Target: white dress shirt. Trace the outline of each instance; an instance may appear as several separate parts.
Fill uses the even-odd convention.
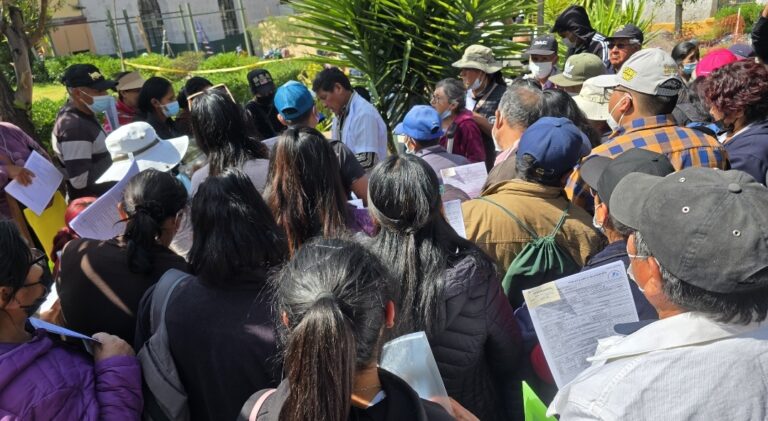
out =
[[[387,127],[377,109],[357,93],[353,92],[348,107],[347,115],[343,122],[343,127],[339,127],[339,117],[334,117],[332,124],[332,139],[340,140],[355,154],[375,152],[378,156],[378,161],[384,160],[387,156]]]
[[[685,313],[654,322],[627,336],[614,336],[600,341],[594,357],[590,358],[593,365],[560,390],[548,410],[548,415],[560,414],[560,420],[768,420],[768,325],[755,323],[748,325],[718,323],[699,313]]]

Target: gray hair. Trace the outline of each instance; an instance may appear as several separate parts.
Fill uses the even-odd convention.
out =
[[[442,88],[448,100],[449,104],[455,104],[457,112],[465,108],[466,102],[466,90],[463,83],[460,80],[452,78],[447,78],[438,82],[435,87],[435,91]]]
[[[537,121],[541,116],[541,107],[542,89],[527,83],[513,83],[506,91],[502,97],[498,108],[502,117],[508,125],[527,128]]]
[[[768,288],[764,287],[759,290],[730,293],[720,293],[712,292],[685,282],[665,269],[657,259],[655,259],[662,277],[662,292],[670,302],[687,311],[703,313],[717,322],[748,325],[753,322],[763,322],[768,315]],[[636,255],[654,257],[652,252],[639,231],[635,231],[634,234]],[[718,276],[717,268],[713,268],[711,276]],[[766,276],[766,272],[761,272],[756,276]]]

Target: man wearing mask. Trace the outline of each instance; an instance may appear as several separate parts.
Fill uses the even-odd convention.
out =
[[[548,79],[552,76],[558,74],[557,64],[558,60],[558,44],[554,37],[549,35],[545,35],[534,39],[529,48],[525,52],[528,56],[529,61],[528,66],[530,73],[522,77],[525,79],[534,80],[540,84],[543,89],[552,89],[556,86]]]
[[[52,146],[57,159],[64,168],[68,195],[70,200],[86,196],[99,196],[111,187],[115,183],[104,183],[96,184],[95,181],[111,166],[112,161],[105,142],[106,134],[96,117],[96,114],[103,113],[115,103],[115,98],[107,94],[107,89],[113,89],[117,84],[113,81],[105,79],[96,66],[89,64],[75,64],[66,69],[61,80],[67,89],[69,99],[57,116],[52,133]]]
[[[636,26],[632,24],[626,24],[615,31],[612,36],[606,39],[608,45],[610,66],[607,73],[618,73],[622,66],[630,57],[641,49],[643,44],[644,36],[643,32]]]
[[[582,53],[590,53],[596,55],[603,63],[606,68],[610,67],[609,52],[605,36],[596,31],[592,26],[586,11],[583,7],[574,5],[567,8],[557,18],[551,32],[559,34],[562,38],[563,42],[568,48],[566,55],[566,59],[572,55]]]
[[[261,136],[261,139],[267,139],[276,136],[282,132],[285,128],[278,119],[278,112],[275,108],[273,103],[276,91],[276,87],[271,75],[267,70],[261,69],[254,69],[247,75],[250,90],[254,97],[245,106],[246,115],[249,122]]]

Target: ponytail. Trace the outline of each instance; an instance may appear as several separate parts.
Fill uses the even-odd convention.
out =
[[[351,399],[356,363],[356,344],[354,334],[349,322],[331,292],[320,295],[293,330],[287,345],[285,360],[285,367],[290,388],[287,398],[278,418],[282,421],[346,420],[350,411]]]
[[[163,225],[166,219],[176,216],[185,206],[188,198],[186,190],[182,183],[170,174],[151,169],[139,173],[130,180],[125,190],[122,204],[124,211],[127,215],[124,237],[127,243],[127,257],[129,270],[133,273],[149,275],[154,269],[154,259],[153,248],[157,246],[157,241],[162,233]]]

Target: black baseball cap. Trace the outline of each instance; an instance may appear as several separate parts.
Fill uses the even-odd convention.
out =
[[[628,174],[636,172],[659,176],[665,176],[675,171],[669,159],[665,155],[639,148],[633,148],[621,154],[614,159],[602,156],[594,156],[585,161],[581,166],[580,171],[581,177],[591,188],[597,192],[602,202],[608,204],[611,196],[617,184]]]
[[[551,55],[557,53],[558,49],[558,44],[554,36],[549,35],[545,35],[536,38],[532,41],[531,46],[524,52],[528,56],[532,54],[537,55]]]
[[[768,189],[746,173],[736,170],[724,171],[712,168],[690,167],[663,177],[639,173],[628,174],[616,186],[610,201],[610,213],[619,222],[640,232],[659,264],[677,278],[689,284],[708,291],[721,294],[746,293],[765,288],[768,284],[768,220]]]
[[[97,67],[91,64],[73,64],[67,68],[61,78],[61,82],[67,87],[75,88],[80,87],[86,87],[99,90],[115,89],[117,82],[106,79],[101,73]]]
[[[270,73],[264,69],[254,69],[248,73],[247,77],[251,93],[254,94],[266,95],[275,91],[276,90],[276,86]]]
[[[629,23],[618,28],[614,32],[612,36],[606,37],[606,41],[610,43],[611,42],[617,39],[634,39],[638,40],[641,45],[644,40],[644,35],[641,29],[633,24]]]

